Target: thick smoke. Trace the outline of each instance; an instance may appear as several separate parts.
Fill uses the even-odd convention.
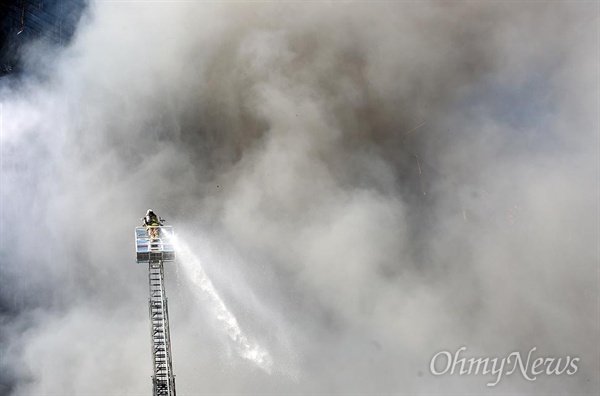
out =
[[[73,44],[63,50],[32,44],[23,55],[26,73],[1,82],[2,307],[3,389],[14,394],[140,394],[150,392],[151,371],[147,309],[147,269],[134,263],[133,228],[149,206],[169,220],[201,270],[176,265],[167,269],[175,373],[180,394],[253,394],[596,393],[599,389],[598,245],[599,17],[597,2],[308,3],[96,2],[82,20]],[[428,365],[438,351],[455,352],[464,345],[467,357],[504,357],[518,350],[524,357],[535,346],[537,356],[581,359],[575,375],[542,375],[530,382],[516,372],[489,388],[493,375],[432,375]],[[239,340],[269,355],[268,371],[239,351]],[[224,331],[215,314],[220,308],[232,313],[243,339]],[[211,280],[211,295],[199,291],[193,272]]]

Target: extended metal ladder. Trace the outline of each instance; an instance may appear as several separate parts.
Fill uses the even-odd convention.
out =
[[[175,377],[172,369],[171,346],[167,300],[164,285],[164,273],[162,260],[149,262],[149,288],[150,292],[149,307],[151,330],[153,364],[154,374],[152,378],[154,396],[176,396],[175,385]]]

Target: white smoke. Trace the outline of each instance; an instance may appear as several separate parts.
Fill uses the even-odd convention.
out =
[[[598,331],[598,6],[588,2],[476,2],[460,3],[358,2],[296,3],[93,2],[71,45],[63,51],[36,43],[24,53],[25,73],[1,82],[1,300],[12,315],[1,316],[2,380],[11,394],[137,394],[150,392],[146,270],[134,264],[133,228],[149,206],[167,219],[181,235],[204,235],[218,253],[207,257],[191,243],[184,270],[167,276],[175,374],[180,393],[266,394],[597,393],[599,388]],[[574,376],[542,376],[533,382],[509,375],[491,390],[485,386],[489,378],[430,374],[429,361],[439,350],[455,350],[465,345],[480,357],[500,357],[534,347],[547,357],[579,356],[582,365]]]

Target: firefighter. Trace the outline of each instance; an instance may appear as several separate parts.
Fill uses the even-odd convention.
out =
[[[148,234],[151,239],[157,239],[159,236],[159,227],[163,225],[162,220],[152,211],[153,210],[149,208],[144,218],[142,219],[147,230]]]

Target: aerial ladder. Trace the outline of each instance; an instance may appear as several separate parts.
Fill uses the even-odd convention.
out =
[[[136,247],[136,263],[148,264],[149,272],[149,307],[153,369],[152,383],[153,387],[153,396],[176,396],[175,381],[172,365],[170,332],[167,299],[164,284],[164,268],[162,264],[175,261],[175,251],[173,245],[173,226],[159,226],[157,227],[136,227],[135,231]],[[156,238],[150,238],[149,232],[150,228],[158,229],[158,233],[154,232],[150,233]]]

